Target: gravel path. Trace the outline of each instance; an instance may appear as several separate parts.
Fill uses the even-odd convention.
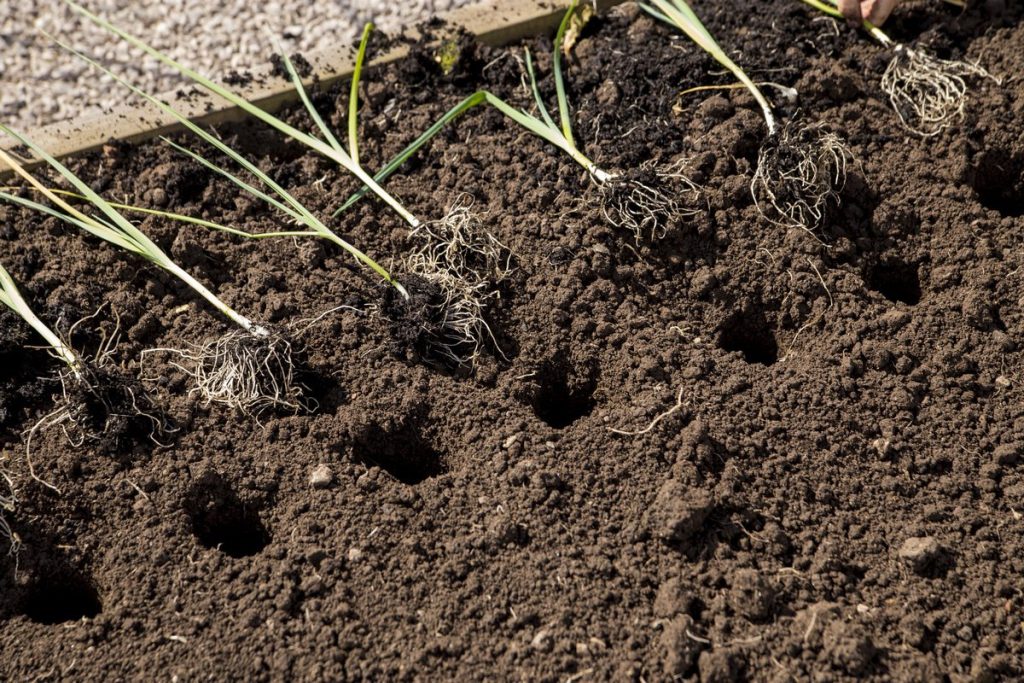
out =
[[[325,0],[318,2],[302,0],[80,0],[83,4],[161,49],[206,73],[220,75],[265,64],[270,50],[266,30],[282,38],[287,49],[306,51],[336,42],[353,43],[366,20],[373,20],[381,29],[391,32],[472,0]],[[141,57],[121,42],[78,17],[59,0],[0,0],[0,121],[24,129],[71,118],[88,109],[123,97],[121,89],[53,44],[44,32],[60,37],[108,65],[116,65],[119,71],[150,92],[165,92],[180,82],[173,73]]]

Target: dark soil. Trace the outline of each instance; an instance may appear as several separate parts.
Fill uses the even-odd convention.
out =
[[[739,91],[678,94],[688,87],[725,81],[718,67],[685,41],[628,6],[588,26],[568,65],[577,134],[597,161],[612,171],[688,158],[691,176],[705,188],[701,216],[672,226],[664,240],[635,244],[631,235],[608,226],[580,169],[557,151],[484,109],[468,113],[387,184],[423,218],[437,218],[465,191],[518,264],[488,314],[504,357],[491,348],[470,373],[450,373],[398,348],[381,283],[327,243],[247,241],[147,218],[140,224],[180,262],[246,315],[293,331],[318,407],[312,414],[244,416],[198,403],[182,373],[148,348],[183,347],[229,330],[215,311],[167,275],[47,219],[0,206],[0,254],[44,319],[72,321],[109,304],[125,331],[117,353],[127,374],[141,376],[176,428],[159,447],[143,439],[122,443],[116,452],[72,444],[56,429],[36,435],[34,469],[56,492],[27,476],[21,432],[54,408],[49,393],[25,383],[58,370],[44,351],[21,348],[32,337],[0,317],[0,447],[19,486],[20,505],[8,518],[23,544],[20,555],[0,561],[0,679],[9,680],[798,680],[995,681],[1024,677],[1024,414],[1021,340],[1024,335],[1024,86],[1024,27],[1017,3],[1000,16],[928,2],[906,2],[887,27],[895,38],[924,44],[940,55],[979,59],[1004,81],[975,84],[962,125],[931,140],[905,135],[877,86],[888,56],[862,37],[794,2],[703,3],[698,11],[755,78],[796,86],[801,100],[781,113],[824,122],[847,138],[857,159],[838,210],[816,234],[779,228],[757,216],[748,187],[765,128],[751,99]],[[376,168],[463,96],[482,86],[529,108],[518,62],[504,51],[475,48],[446,76],[423,54],[366,76],[362,113],[362,156]],[[83,158],[75,164],[104,193],[257,230],[277,229],[280,219],[158,143]],[[343,171],[250,123],[219,130],[325,218],[356,187]],[[366,199],[332,225],[384,264],[399,263],[409,230],[379,203]],[[343,131],[347,85],[314,98],[331,124]],[[550,98],[550,39],[530,42]],[[309,128],[300,110],[288,118]]]

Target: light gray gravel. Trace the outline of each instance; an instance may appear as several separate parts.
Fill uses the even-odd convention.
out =
[[[392,32],[472,0],[222,0],[80,0],[85,6],[189,65],[214,76],[264,66],[271,51],[267,31],[279,37],[288,50],[307,51],[332,44],[350,44],[357,39],[365,20],[372,20],[384,31]],[[104,63],[116,66],[118,71],[148,91],[161,93],[174,87],[181,81],[173,74],[77,16],[59,0],[0,0],[0,120],[21,130],[75,117],[92,108],[124,99],[124,90],[54,45],[44,32],[57,36]]]

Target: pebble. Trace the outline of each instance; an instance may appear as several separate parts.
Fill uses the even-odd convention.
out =
[[[474,0],[412,0],[400,3],[383,0],[350,0],[328,3],[312,3],[301,0],[269,0],[257,3],[246,0],[105,0],[86,4],[105,18],[201,72],[220,78],[233,71],[257,70],[267,65],[271,48],[263,31],[264,27],[280,39],[286,51],[305,52],[330,45],[345,45],[357,41],[364,23],[372,19],[381,30],[392,33]],[[44,31],[69,42],[100,63],[117,66],[119,72],[147,92],[164,93],[182,84],[181,76],[150,59],[144,59],[126,43],[82,19],[63,3],[46,0],[0,0],[0,120],[17,129],[26,129],[81,116],[85,111],[127,100],[123,88],[52,43]]]
[[[312,487],[318,489],[325,489],[330,487],[334,481],[333,471],[325,464],[320,464],[312,469],[309,478],[309,482]]]
[[[898,551],[898,557],[916,571],[920,572],[925,569],[938,558],[941,553],[942,549],[939,543],[934,537],[927,536],[925,537],[911,537],[906,539]]]
[[[541,629],[536,632],[531,641],[530,645],[532,649],[541,652],[549,652],[553,649],[554,643],[552,636],[549,630],[545,629]]]

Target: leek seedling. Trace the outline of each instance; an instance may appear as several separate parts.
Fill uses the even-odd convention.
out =
[[[192,374],[197,383],[196,390],[208,402],[219,402],[251,413],[270,407],[299,408],[302,390],[295,384],[290,344],[282,337],[234,310],[178,265],[149,238],[87,184],[28,137],[0,124],[0,129],[26,146],[64,178],[105,217],[99,218],[85,214],[51,191],[9,154],[0,149],[0,158],[61,211],[8,193],[0,192],[1,199],[50,215],[77,227],[123,250],[141,257],[174,276],[192,289],[240,328],[200,347],[196,353],[179,352],[196,365]]]
[[[460,198],[450,207],[443,218],[414,226],[409,236],[418,243],[412,253],[403,259],[403,268],[410,276],[410,285],[417,285],[423,291],[400,302],[397,311],[403,323],[416,330],[414,342],[426,358],[454,366],[471,366],[488,339],[498,348],[486,318],[487,299],[497,295],[492,288],[511,271],[507,249],[492,235],[481,229],[479,218],[470,211],[471,204]],[[358,86],[373,26],[370,22],[364,27],[354,67],[348,110],[348,132],[349,156],[358,163]],[[282,50],[278,50],[288,74],[310,116],[330,145],[339,153],[345,153],[340,143],[317,111],[290,59]]]
[[[668,169],[656,169],[652,163],[645,164],[636,174],[608,173],[585,158],[575,140],[562,65],[562,51],[567,32],[578,9],[578,0],[571,1],[555,35],[552,65],[560,125],[555,124],[541,96],[529,50],[525,51],[525,60],[533,94],[543,122],[533,118],[527,128],[543,125],[550,131],[553,137],[560,138],[560,146],[584,164],[598,185],[602,198],[602,211],[607,221],[613,226],[631,230],[639,243],[645,233],[657,240],[667,233],[668,224],[682,214],[695,215],[696,211],[684,209],[675,199],[675,192],[668,191],[663,185],[668,181],[679,181],[688,191],[695,192],[697,187],[680,172],[681,164]],[[526,124],[522,111],[512,118]]]
[[[670,179],[679,180],[691,191],[697,189],[678,169],[660,170],[648,164],[636,174],[608,173],[587,158],[576,143],[568,101],[562,65],[562,50],[567,32],[578,9],[579,0],[572,0],[555,34],[552,65],[559,119],[556,125],[541,96],[529,49],[525,51],[525,63],[540,119],[518,110],[512,110],[506,103],[490,102],[510,117],[531,131],[556,144],[582,165],[596,182],[602,198],[601,207],[606,220],[613,226],[631,230],[638,243],[646,233],[655,239],[665,236],[668,224],[683,212],[673,193],[665,190],[664,183]]]
[[[925,51],[895,42],[884,31],[864,20],[863,27],[880,45],[894,53],[881,79],[881,89],[887,95],[903,126],[908,130],[923,137],[931,137],[952,126],[963,117],[968,87],[966,78],[995,78],[979,64],[956,60],[944,60],[929,54]],[[834,0],[801,0],[807,4],[833,17],[842,18]]]
[[[665,169],[659,169],[649,162],[634,173],[609,173],[586,156],[576,143],[566,91],[560,50],[578,6],[578,0],[572,0],[556,34],[553,68],[557,97],[559,120],[557,125],[543,102],[529,50],[525,54],[527,71],[539,117],[517,108],[488,91],[479,90],[458,103],[386,165],[374,178],[381,183],[432,139],[448,124],[470,109],[483,104],[491,106],[528,131],[557,147],[582,167],[596,184],[602,195],[601,211],[610,224],[631,230],[639,241],[646,233],[654,238],[664,237],[671,221],[697,212],[685,207],[677,198],[683,192],[696,193],[699,189],[681,171],[681,164]],[[354,194],[335,212],[336,216],[350,207],[370,190],[365,187]],[[663,187],[669,181],[679,186],[669,191]]]
[[[780,126],[774,115],[771,104],[758,87],[736,63],[728,56],[684,0],[647,0],[640,4],[641,9],[656,18],[677,28],[734,75],[750,92],[761,109],[767,125],[769,139],[759,152],[758,165],[752,181],[751,191],[759,212],[771,221],[781,225],[814,229],[823,220],[828,202],[839,200],[839,193],[845,184],[847,164],[853,156],[842,140],[834,134],[823,132],[820,126],[800,127],[790,124]],[[777,217],[767,216],[761,204],[770,205]]]

